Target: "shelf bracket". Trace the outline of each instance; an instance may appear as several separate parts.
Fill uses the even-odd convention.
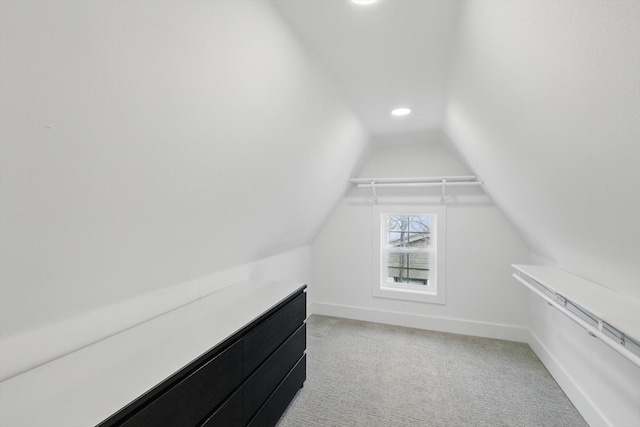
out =
[[[441,199],[440,203],[443,204],[444,204],[445,198],[446,186],[447,180],[448,179],[444,178],[442,180],[442,186]]]
[[[372,180],[371,183],[371,187],[373,195],[373,200],[376,205],[378,200],[377,197],[377,193],[375,185],[375,181]]]

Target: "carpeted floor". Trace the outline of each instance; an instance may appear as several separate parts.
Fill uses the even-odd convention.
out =
[[[413,329],[321,316],[311,316],[308,320],[307,345],[307,381],[279,422],[278,427],[352,426],[373,427],[381,426],[388,427],[416,426],[453,427],[476,426],[553,427],[588,426],[527,344]]]

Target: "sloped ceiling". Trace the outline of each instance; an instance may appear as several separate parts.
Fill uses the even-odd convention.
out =
[[[502,1],[425,1],[383,0],[368,6],[358,6],[346,1],[312,1],[274,0],[275,5],[307,47],[334,76],[371,133],[393,134],[419,128],[442,127],[473,170],[485,181],[488,192],[543,262],[549,262],[624,293],[640,295],[640,153],[640,1],[571,1],[553,2],[542,0]],[[415,114],[406,121],[390,119],[387,111],[396,104],[411,104]]]
[[[347,187],[347,181],[368,137],[356,117],[267,1],[122,2],[118,1],[1,1],[1,14],[1,192],[0,332],[6,336],[115,303],[199,279],[213,273],[309,244]]]
[[[367,6],[356,5],[347,0],[304,1],[296,0],[272,0],[276,7],[307,48],[331,74],[357,114],[372,134],[400,133],[440,127],[443,119],[447,75],[459,1],[422,1],[388,0]],[[389,113],[394,107],[409,106],[414,112],[408,117],[391,117]]]
[[[461,14],[446,116],[446,128],[458,148],[485,182],[492,197],[527,239],[533,251],[561,267],[623,293],[640,296],[640,109],[640,1],[566,1],[558,2],[536,1],[474,1],[465,3]]]
[[[370,134],[394,135],[441,127],[487,185],[489,193],[537,254],[581,275],[624,292],[639,294],[640,219],[640,104],[640,3],[633,1],[445,1],[381,0],[366,10],[342,0],[138,2],[2,1],[1,70],[1,281],[0,332],[10,334],[77,313],[160,289],[309,243],[340,197]],[[393,120],[387,111],[401,104],[414,108],[413,115]]]

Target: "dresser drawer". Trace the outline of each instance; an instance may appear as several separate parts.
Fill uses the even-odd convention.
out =
[[[303,324],[298,330],[283,343],[267,360],[263,365],[259,367],[251,377],[246,381],[244,391],[245,400],[244,409],[244,416],[245,422],[249,421],[260,407],[301,357],[305,350],[306,346],[306,324]]]
[[[306,317],[306,293],[303,293],[269,317],[246,335],[243,340],[244,344],[244,373],[245,377],[250,374],[294,332],[295,332],[304,321]]]
[[[306,377],[306,355],[303,356],[262,407],[248,425],[248,427],[274,427],[297,392],[302,387]]]
[[[240,362],[243,352],[242,340],[240,340],[206,363],[174,386],[169,389],[121,425],[128,427],[139,426],[151,427],[168,426],[193,426],[197,425],[236,388],[241,384],[243,378],[242,367]]]
[[[240,388],[211,416],[200,426],[203,427],[242,427],[245,425],[243,421],[243,389]]]

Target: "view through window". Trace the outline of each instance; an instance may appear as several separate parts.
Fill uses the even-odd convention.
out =
[[[428,286],[430,279],[429,275],[431,262],[431,216],[388,215],[386,223],[386,257],[387,283],[401,283]]]

